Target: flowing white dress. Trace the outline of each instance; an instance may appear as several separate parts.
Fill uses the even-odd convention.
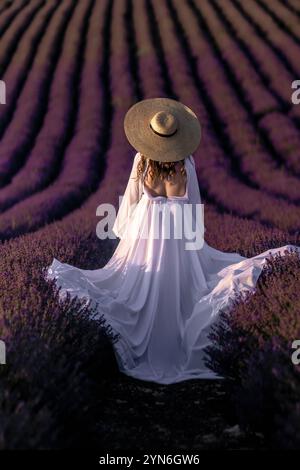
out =
[[[253,290],[268,255],[294,248],[300,251],[300,247],[290,245],[268,250],[251,258],[244,257],[237,253],[226,253],[209,246],[204,239],[200,249],[186,249],[186,238],[164,235],[168,221],[178,224],[178,213],[175,208],[183,204],[194,206],[201,203],[200,193],[193,156],[185,158],[187,177],[185,196],[153,197],[144,185],[143,179],[135,179],[137,166],[140,156],[139,151],[135,156],[129,180],[112,231],[121,239],[108,263],[102,268],[94,270],[81,269],[54,259],[48,268],[46,278],[55,280],[61,288],[60,294],[63,299],[67,292],[96,306],[99,317],[104,316],[114,332],[120,334],[119,339],[113,346],[120,371],[134,378],[164,384],[168,384],[190,379],[214,379],[221,378],[206,366],[204,348],[210,343],[208,335],[221,309],[229,304],[237,292]],[[141,236],[141,228],[148,227],[148,237]],[[157,205],[161,210],[160,221],[157,226]],[[129,238],[128,233],[128,228],[135,236]],[[156,225],[158,234],[151,229]]]

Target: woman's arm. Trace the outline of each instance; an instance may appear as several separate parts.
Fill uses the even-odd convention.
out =
[[[141,153],[137,152],[134,159],[131,171],[129,178],[116,218],[112,229],[117,237],[122,238],[128,225],[129,220],[132,216],[137,205],[141,197],[142,193],[142,187],[141,178],[137,179],[137,166],[140,158],[140,154]]]

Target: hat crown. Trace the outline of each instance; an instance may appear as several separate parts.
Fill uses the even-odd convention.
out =
[[[175,115],[170,112],[163,111],[159,111],[151,118],[150,122],[150,126],[153,131],[157,134],[161,135],[162,136],[168,136],[172,135],[177,131],[178,125],[178,121]]]

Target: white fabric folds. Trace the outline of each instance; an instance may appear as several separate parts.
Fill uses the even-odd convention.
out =
[[[205,241],[202,232],[200,248],[192,249],[186,247],[193,244],[190,237],[166,237],[169,227],[172,235],[185,216],[184,206],[188,204],[193,208],[192,222],[199,232],[203,228],[195,215],[195,205],[202,204],[193,156],[186,157],[187,184],[185,196],[179,197],[151,196],[141,180],[135,179],[140,154],[136,153],[129,180],[113,228],[114,233],[121,239],[111,258],[104,267],[94,270],[81,269],[54,259],[47,271],[47,279],[54,279],[61,288],[62,299],[68,291],[73,296],[90,300],[97,308],[99,316],[103,315],[114,331],[120,334],[120,338],[113,346],[120,371],[134,378],[164,384],[169,384],[191,379],[216,379],[221,378],[205,366],[203,349],[209,344],[208,335],[222,308],[227,306],[237,292],[253,290],[268,255],[294,248],[300,251],[300,247],[290,245],[268,250],[251,258],[244,257],[237,253],[226,253],[210,247]]]

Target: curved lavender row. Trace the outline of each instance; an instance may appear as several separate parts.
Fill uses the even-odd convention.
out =
[[[164,85],[167,80],[162,72],[150,33],[149,29],[147,13],[145,6],[145,1],[141,2],[138,2],[134,8],[132,21],[135,34],[135,46],[137,51],[138,61],[136,73],[141,89],[141,96],[138,97],[139,100],[158,97],[167,97],[167,93]],[[150,69],[152,73],[148,73]]]
[[[5,11],[6,14],[8,12],[4,10],[8,10],[11,6],[12,8],[13,2],[12,4],[11,0],[6,0],[2,5],[0,8],[0,14],[3,15]]]
[[[58,9],[44,35],[40,44],[31,69],[28,75],[22,92],[17,101],[13,119],[7,128],[1,142],[0,155],[0,185],[6,183],[9,176],[14,172],[18,170],[27,154],[41,125],[47,103],[47,99],[57,59],[59,57],[61,45],[60,42],[64,34],[66,22],[70,11],[70,5],[67,3],[62,3],[60,8]],[[63,17],[60,15],[61,8]]]
[[[5,0],[1,6],[0,11],[1,19],[0,30],[2,31],[1,25],[6,21],[8,16],[11,15],[12,11],[14,12],[16,8],[18,8],[22,7],[25,1],[26,0],[19,0],[19,4],[18,2],[15,2],[14,4],[9,0]],[[3,18],[5,15],[5,19],[3,22]]]
[[[136,33],[136,43],[139,59],[139,66],[138,70],[139,74],[137,78],[141,84],[146,96],[139,97],[142,99],[152,97],[168,95],[171,91],[174,95],[173,84],[169,82],[171,75],[166,77],[164,75],[166,68],[162,70],[158,62],[158,56],[162,57],[161,53],[158,54],[154,47],[148,24],[147,12],[141,1],[138,6],[134,10],[135,22],[134,26]],[[254,223],[256,228],[260,230],[266,230],[262,225],[257,222],[249,222],[244,219],[234,218],[228,215],[221,216],[213,207],[211,204],[206,203],[205,208],[209,207],[210,212],[214,212],[214,216],[220,221],[230,218],[231,221],[235,220],[241,222],[241,224]],[[203,119],[205,112],[204,108],[200,108],[200,103],[193,97],[193,107],[196,106]],[[202,154],[195,159],[198,172],[198,176],[201,175],[201,166]],[[185,87],[191,88],[192,85],[184,75],[181,83],[185,83]],[[205,200],[207,195],[204,186],[200,185],[202,199]],[[206,123],[204,126],[204,146],[205,144]],[[167,89],[167,92],[162,92],[162,89]],[[181,66],[177,70],[184,70]],[[205,148],[203,154],[205,155],[207,149]],[[245,237],[247,230],[243,234]],[[150,69],[153,73],[149,74]],[[198,178],[201,180],[201,176]],[[174,71],[175,74],[175,66]]]
[[[274,202],[274,198],[255,189],[249,188],[236,178],[232,176],[223,150],[216,140],[222,136],[214,134],[209,117],[203,103],[199,99],[194,83],[191,77],[185,57],[178,43],[178,38],[175,34],[165,5],[154,3],[155,7],[158,11],[156,17],[164,16],[164,27],[161,31],[161,35],[164,46],[166,60],[170,74],[173,78],[176,89],[180,90],[179,99],[187,104],[190,102],[203,125],[205,132],[201,147],[197,152],[200,168],[199,175],[202,187],[220,206],[224,210],[233,211],[236,215],[252,217],[265,223],[273,225],[283,229],[293,231],[299,227],[299,208],[280,200],[276,200],[276,206]],[[202,60],[197,62],[197,83],[202,89],[201,79],[206,63]],[[203,92],[202,99],[207,101],[207,94]],[[239,193],[239,199],[235,195]],[[207,106],[211,106],[208,101]]]
[[[164,83],[158,63],[158,55],[155,51],[149,29],[147,18],[147,13],[143,2],[140,2],[134,10],[134,17],[135,19],[134,26],[136,33],[136,44],[139,55],[138,79],[146,95],[139,98],[142,99],[159,96],[163,96],[162,90]],[[219,226],[228,227],[228,231],[222,242],[217,235],[217,240],[215,240],[216,233],[212,232],[207,234],[213,244],[222,245],[222,249],[227,250],[234,249],[238,249],[242,240],[246,240],[250,232],[248,232],[249,226],[253,223],[255,227],[255,233],[267,233],[271,234],[271,232],[258,222],[249,221],[244,218],[233,217],[228,215],[221,215],[215,210],[211,204],[205,203],[205,209],[209,208],[210,214],[214,213],[214,217],[218,222]],[[230,232],[230,225],[236,223],[240,228],[245,226],[245,230],[237,232],[242,234],[237,244],[232,244],[232,235]],[[284,232],[278,231],[272,232],[273,237],[283,236]],[[205,192],[201,186],[201,191],[202,199],[205,200]],[[226,244],[230,239],[231,248]],[[171,82],[168,86],[169,89],[173,88]],[[195,165],[199,166],[198,158]],[[238,240],[235,234],[234,236],[235,240]],[[151,74],[148,73],[151,69]]]
[[[134,26],[136,33],[137,50],[140,51],[139,56],[138,78],[146,95],[139,98],[141,99],[159,96],[163,96],[162,89],[164,84],[158,62],[158,55],[154,48],[152,39],[150,35],[145,6],[140,2],[138,7],[134,8],[134,17],[135,19]],[[217,234],[218,231],[207,231],[207,235],[212,244],[221,245],[225,251],[238,249],[248,237],[251,233],[264,234],[267,240],[267,232],[270,238],[276,239],[277,237],[284,236],[284,232],[279,230],[270,231],[258,222],[249,221],[244,218],[233,217],[229,215],[222,215],[218,213],[210,203],[205,203],[205,210],[209,212],[208,218],[213,216],[214,220],[219,221],[213,224],[215,226],[222,226],[223,231],[227,226],[226,235],[221,241]],[[205,199],[205,192],[200,185],[203,202]],[[263,246],[258,234],[256,240],[260,240],[259,247]],[[231,229],[236,225],[240,228],[236,231]],[[249,225],[253,224],[253,232],[249,229]],[[196,164],[199,169],[199,159],[196,159]],[[241,234],[240,238],[236,237],[236,233]],[[167,87],[172,88],[171,82]],[[236,243],[232,242],[234,237]],[[199,175],[201,170],[197,170]],[[192,102],[194,107],[195,101]],[[151,74],[148,73],[151,69]]]
[[[252,197],[250,194],[251,200],[252,198],[250,207],[246,202],[243,206],[243,210],[241,210],[240,206],[234,208],[234,212],[237,214],[242,215],[252,216],[253,212],[257,214],[258,205],[258,201],[254,201],[257,203],[253,206],[252,199],[254,195]],[[266,200],[264,203],[265,208],[259,208],[262,212],[263,217],[260,219],[265,223],[273,223],[273,217],[271,213],[271,219],[269,212],[277,212],[274,208],[274,204],[272,199],[269,199],[268,204],[269,207],[266,206]],[[213,181],[215,188],[221,191],[224,188],[218,188],[219,184],[223,182],[223,181],[227,183],[227,176],[225,172],[223,179],[221,175],[217,175],[216,181]],[[224,208],[224,204],[217,194],[216,200],[220,206],[220,207]],[[215,143],[209,145],[210,149],[209,150],[213,156],[214,152],[212,149],[214,149]],[[286,226],[286,221],[280,221],[280,226]],[[280,215],[275,214],[276,217],[275,220],[280,220]],[[9,223],[9,216],[8,218],[6,226],[8,230]],[[282,210],[286,212],[287,206],[283,206]],[[239,187],[234,187],[233,190],[239,190]],[[207,191],[207,189],[203,183],[203,189]],[[232,207],[229,206],[228,209],[232,211]],[[265,213],[267,210],[267,218],[265,218]],[[216,196],[211,191],[210,195]],[[17,217],[14,213],[12,217]],[[225,194],[226,197],[226,190],[224,186]],[[245,206],[246,211],[247,212],[243,211]],[[59,209],[56,213],[60,213]],[[34,228],[34,224],[32,221],[32,225]],[[61,211],[65,214],[67,212]],[[258,191],[256,195],[259,195]],[[38,217],[41,219],[43,217]],[[236,203],[236,201],[233,202]]]
[[[178,15],[185,32],[191,50],[194,57],[198,58],[199,68],[202,64],[201,55],[209,58],[201,68],[201,78],[220,121],[224,126],[224,135],[228,140],[228,146],[235,155],[234,164],[239,164],[242,175],[246,175],[249,182],[258,185],[261,191],[266,190],[276,196],[288,198],[292,202],[298,202],[300,194],[300,180],[288,174],[285,169],[278,169],[275,163],[267,150],[267,146],[263,142],[264,135],[260,134],[260,129],[251,111],[247,111],[250,107],[244,99],[243,90],[236,79],[231,83],[221,64],[216,58],[215,50],[210,44],[214,42],[202,32],[192,11],[186,6],[175,0]],[[229,41],[228,48],[236,55],[235,44],[231,43],[209,4],[206,0],[198,1],[198,15],[210,30],[215,31],[211,33],[218,46],[223,50],[225,40]],[[215,81],[215,75],[219,77]],[[240,93],[236,92],[240,87]],[[203,32],[207,28],[203,27]],[[240,63],[242,69],[243,62]]]
[[[104,160],[101,161],[102,153],[102,144],[105,138],[106,128],[105,113],[103,91],[101,85],[101,76],[100,72],[104,65],[98,60],[104,61],[106,57],[101,32],[106,25],[103,21],[105,20],[104,9],[108,3],[91,1],[83,1],[79,4],[75,21],[72,27],[77,24],[80,33],[78,22],[86,15],[85,22],[88,27],[88,35],[86,41],[82,73],[79,85],[80,89],[77,118],[75,126],[75,132],[64,154],[62,170],[53,184],[39,193],[25,199],[3,214],[0,219],[0,228],[1,236],[6,238],[13,235],[27,232],[64,215],[72,209],[76,207],[95,189],[103,170]]]
[[[248,46],[252,48],[253,54],[256,55],[260,63],[260,68],[270,72],[270,86],[275,88],[278,96],[286,96],[287,103],[289,102],[291,93],[290,85],[295,78],[295,73],[298,77],[298,72],[294,70],[293,65],[286,59],[285,50],[276,46],[276,41],[272,41],[270,36],[259,21],[254,21],[249,12],[244,9],[242,4],[234,0],[234,4],[235,12],[233,17],[238,16],[237,20],[240,25],[241,35],[243,30],[248,31],[249,38],[248,41]],[[290,110],[287,114],[293,118],[296,118],[299,124],[300,111],[298,106],[291,106]],[[229,2],[223,4],[226,9],[230,7]],[[264,19],[268,23],[268,15],[264,15]],[[282,70],[280,74],[277,73],[278,69]],[[275,24],[271,23],[271,30]]]
[[[290,83],[294,80],[294,76],[272,49],[272,45],[257,33],[255,27],[238,7],[238,3],[228,2],[221,0],[212,0],[212,4],[224,22],[230,26],[235,39],[251,58],[258,74],[263,77],[270,91],[287,105],[291,105],[291,94]],[[280,74],[277,73],[280,69]]]
[[[2,76],[3,80],[8,84],[7,92],[6,107],[0,107],[0,134],[2,135],[6,126],[14,112],[16,104],[16,101],[22,90],[22,87],[28,74],[28,70],[31,66],[40,40],[52,15],[57,2],[53,1],[50,1],[37,12],[31,23],[24,32],[22,39],[19,43],[17,48],[12,56],[8,56],[9,64],[5,72]]]
[[[243,218],[234,217],[228,214],[219,214],[211,203],[205,202],[205,221],[207,221],[207,226],[206,237],[212,245],[219,246],[221,250],[230,251],[239,251],[243,245],[243,252],[245,256],[250,256],[262,249],[272,245],[271,239],[275,244],[286,241],[286,234],[282,231],[275,229],[268,229],[258,222],[250,221]],[[154,48],[148,25],[147,10],[142,1],[135,8],[133,13],[134,17],[134,28],[136,35],[136,47],[139,60],[138,65],[137,78],[146,96],[140,96],[139,99],[161,96],[165,96],[163,88],[172,89],[172,84],[164,85],[165,80],[158,62],[158,55]],[[199,163],[202,155],[195,159],[199,177],[201,171]],[[200,184],[202,200],[205,201],[205,192]],[[215,227],[222,227],[223,238],[219,236],[219,231]],[[256,236],[252,236],[255,232]]]
[[[284,5],[277,0],[272,0],[272,8],[270,8],[270,4],[265,0],[257,0],[259,5],[267,14],[271,16],[272,20],[276,23],[278,27],[284,31],[293,38],[295,42],[300,42],[299,19]]]
[[[281,57],[284,57],[285,66],[292,70],[298,76],[300,73],[299,55],[300,51],[300,46],[284,31],[274,22],[268,13],[257,3],[242,2],[241,0],[234,0],[234,4],[239,6],[243,11],[256,25],[263,33],[277,50]]]
[[[260,126],[266,130],[272,140],[274,146],[283,157],[284,155],[284,164],[287,168],[292,170],[296,174],[300,176],[300,125],[298,131],[291,126],[290,127],[286,126],[287,117],[283,114],[275,111],[268,114],[260,119]],[[294,106],[294,108],[299,108],[299,106]]]
[[[1,13],[0,22],[0,37],[2,37],[7,29],[11,24],[13,22],[14,18],[17,18],[18,14],[29,2],[29,0],[17,0],[11,4],[5,11]]]
[[[101,41],[103,49],[100,55],[98,50],[95,59],[97,67],[99,58],[104,61],[102,70],[105,80],[110,76],[110,89],[103,89],[103,101],[112,92],[114,96],[114,111],[111,122],[107,122],[104,130],[107,134],[110,127],[110,148],[106,155],[106,164],[105,177],[96,191],[79,208],[75,206],[74,211],[67,214],[61,221],[57,221],[39,229],[35,234],[28,234],[24,237],[5,243],[22,243],[21,241],[33,240],[38,246],[41,242],[45,249],[44,241],[47,239],[53,247],[57,243],[61,257],[71,255],[71,251],[76,257],[80,256],[77,243],[81,245],[81,252],[92,254],[99,241],[96,236],[96,225],[98,221],[96,214],[96,209],[100,202],[114,202],[117,208],[119,194],[123,193],[128,177],[127,173],[132,163],[132,151],[129,147],[124,135],[122,124],[125,114],[133,99],[132,81],[128,72],[129,68],[127,51],[126,34],[123,17],[124,13],[124,2],[118,0],[114,3],[112,12],[112,4],[108,0],[105,6],[102,1],[103,11],[99,10],[100,2],[96,3],[98,11],[94,13],[94,28],[100,33],[102,28],[112,42],[106,43]],[[111,62],[106,63],[106,56],[102,57],[106,53]],[[103,116],[107,119],[110,117],[101,113],[99,119]],[[91,35],[96,31],[91,29]],[[61,246],[65,247],[60,251]]]
[[[22,8],[17,9],[13,14],[17,15],[9,20],[13,19],[12,23],[7,25],[7,29],[1,38],[0,61],[0,67],[2,77],[6,67],[9,62],[14,51],[18,45],[18,43],[26,30],[35,16],[44,5],[44,0],[40,0],[34,3],[29,3]]]
[[[205,211],[208,222],[207,234],[211,242],[227,250],[238,249],[242,246],[246,253],[255,253],[256,248],[258,253],[260,248],[286,242],[288,236],[284,232],[276,229],[268,229],[258,222],[250,221],[226,214],[220,214],[211,204],[205,203]],[[134,29],[136,33],[136,44],[139,63],[137,80],[147,96],[140,96],[139,99],[166,95],[162,90],[166,87],[170,89],[170,85],[165,85],[165,79],[162,75],[158,62],[158,55],[153,46],[148,24],[147,11],[143,2],[139,2],[133,11],[134,19]],[[111,152],[109,156],[105,176],[98,191],[89,198],[83,206],[80,220],[81,208],[65,217],[62,222],[56,222],[66,234],[68,227],[87,224],[88,219],[91,224],[91,231],[95,231],[97,220],[95,214],[97,205],[101,202],[109,202],[113,201],[117,204],[116,193],[122,194],[126,185],[128,169],[131,164],[129,159],[127,172],[114,170],[124,162],[119,157],[118,153]],[[201,154],[196,160],[199,176],[201,172],[199,163],[202,158]],[[216,227],[222,227],[222,232],[227,234],[223,237],[219,237],[219,230],[215,230]],[[211,230],[209,229],[210,220],[213,220]],[[123,166],[125,171],[127,163],[127,159]],[[114,181],[114,187],[111,187],[110,181]],[[119,139],[123,139],[123,131]],[[202,196],[204,192],[200,184]],[[120,133],[120,127],[116,128]],[[295,239],[291,236],[290,241]],[[148,74],[150,69],[152,73]]]
[[[287,0],[287,4],[294,12],[298,13],[299,16],[300,14],[299,4],[297,0]]]
[[[254,209],[256,209],[255,207]],[[250,214],[251,214],[251,213],[250,212]]]
[[[238,40],[257,65],[257,70],[263,78],[266,84],[273,93],[282,103],[283,108],[290,107],[288,114],[283,114],[278,112],[272,107],[264,114],[263,108],[261,111],[262,115],[259,121],[259,126],[267,132],[274,146],[280,155],[284,156],[284,164],[298,175],[300,172],[299,145],[299,129],[292,126],[288,127],[287,122],[290,117],[297,117],[297,110],[299,107],[291,105],[291,84],[295,78],[294,75],[285,68],[269,46],[255,33],[255,29],[233,5],[231,2],[220,2],[214,0],[214,5],[223,14],[225,19],[232,27],[236,34]],[[274,127],[276,119],[278,126],[284,125],[285,132],[279,134]],[[259,93],[258,98],[262,97]]]
[[[22,200],[45,187],[51,182],[58,173],[63,161],[63,152],[72,134],[77,111],[74,98],[78,93],[79,82],[78,77],[78,72],[80,65],[80,57],[78,53],[82,39],[82,29],[81,18],[83,13],[80,8],[75,11],[66,31],[61,54],[52,80],[48,104],[48,108],[43,120],[43,126],[35,140],[33,148],[29,155],[25,164],[12,180],[11,184],[0,190],[0,210],[5,210],[17,202]],[[94,100],[81,101],[86,108],[87,117],[91,112],[92,108],[98,100],[101,104],[101,83],[97,78],[99,74],[97,67],[93,65],[103,53],[102,46],[99,42],[99,36],[95,30],[95,47],[87,52],[86,60],[90,65],[90,71],[85,72],[89,77],[90,82],[85,92],[89,89],[93,90]],[[94,111],[94,118],[97,123],[97,113],[101,113],[101,108]],[[64,2],[64,8],[67,4],[72,2]]]
[[[282,105],[290,104],[290,95],[282,97],[274,90],[269,85],[268,76],[264,75],[261,69],[261,65],[255,56],[250,45],[248,44],[249,40],[244,25],[246,22],[246,28],[250,29],[252,25],[248,25],[243,17],[237,18],[239,13],[234,8],[231,2],[226,4],[222,3],[219,5],[217,1],[212,0],[209,4],[202,5],[196,2],[198,11],[200,11],[206,25],[218,48],[218,53],[228,69],[228,75],[232,74],[234,78],[242,89],[244,97],[248,104],[251,108],[251,112],[256,116],[262,115],[273,109],[278,109]],[[227,6],[229,9],[229,15],[226,9]],[[268,55],[273,55],[271,50]],[[221,38],[224,37],[224,44]],[[233,12],[230,16],[230,11]]]
[[[270,192],[280,196],[285,196],[294,201],[299,200],[300,191],[299,187],[300,181],[288,174],[285,167],[277,168],[280,163],[284,163],[286,160],[294,163],[293,167],[300,169],[300,133],[293,120],[279,109],[287,103],[282,103],[280,98],[272,96],[246,57],[227,33],[212,7],[210,2],[198,0],[199,9],[221,54],[222,60],[226,63],[222,66],[218,64],[220,77],[224,75],[224,70],[228,69],[227,74],[229,82],[236,93],[231,98],[230,93],[226,93],[229,108],[235,112],[240,108],[239,118],[244,125],[239,130],[243,135],[243,142],[239,140],[237,148],[241,151],[241,162],[244,172],[251,176],[251,180]],[[226,92],[227,81],[225,76],[221,83],[224,89],[215,86],[212,94],[219,103],[223,102],[217,95]],[[294,77],[290,76],[288,82],[282,83],[282,87],[289,92],[289,105],[291,105],[291,93],[289,89]],[[235,132],[229,127],[228,131],[234,144]],[[254,142],[250,156],[247,142]],[[280,127],[281,138],[276,137],[276,130]],[[225,116],[226,122],[230,122],[231,118]],[[243,143],[245,139],[245,153],[243,153]],[[251,122],[247,124],[247,113]],[[269,55],[264,62],[270,61]],[[220,106],[220,115],[224,108]],[[230,97],[233,101],[230,106]],[[256,115],[263,114],[262,118]]]

